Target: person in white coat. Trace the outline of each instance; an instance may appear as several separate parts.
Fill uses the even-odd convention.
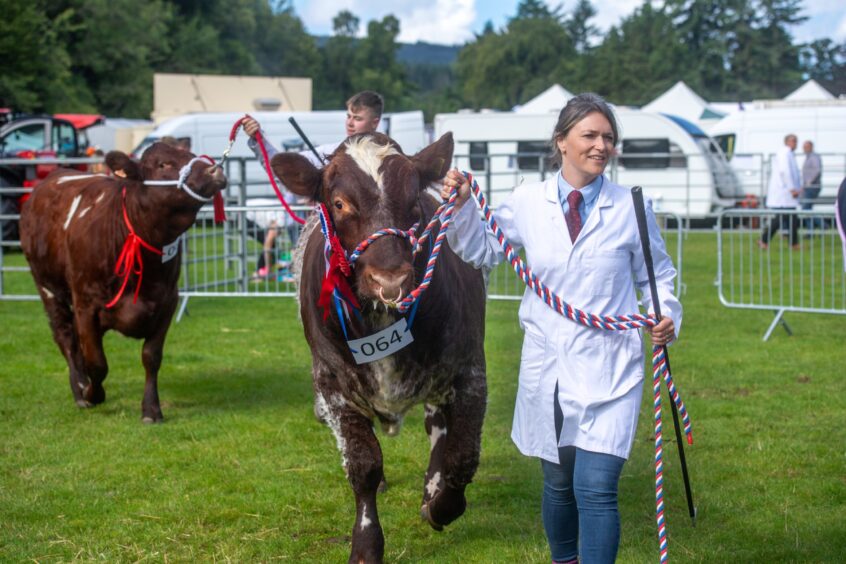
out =
[[[792,211],[798,209],[798,198],[803,185],[794,153],[798,143],[797,136],[793,134],[787,134],[784,139],[784,145],[773,158],[766,202],[767,208],[782,211]],[[798,216],[794,213],[778,213],[764,229],[762,236],[758,244],[761,249],[766,249],[773,235],[777,232],[779,228],[788,229],[791,244],[794,249],[799,249],[799,223]]]
[[[642,395],[644,366],[643,342],[639,331],[608,331],[584,326],[559,315],[527,288],[518,313],[524,334],[512,437],[522,454],[540,458],[544,477],[542,516],[553,562],[611,563],[616,559],[620,534],[617,492],[620,471],[632,448]],[[570,304],[587,312],[604,315],[630,314],[638,311],[636,289],[642,291],[645,307],[652,309],[647,275],[630,191],[609,181],[603,172],[618,140],[615,117],[603,99],[594,94],[582,94],[571,99],[560,114],[552,139],[553,151],[562,171],[543,182],[518,186],[495,212],[495,219],[514,248],[525,250],[527,261],[538,278]],[[471,205],[464,205],[469,196],[469,182],[459,171],[451,170],[443,182],[442,195],[458,187],[455,216],[447,239],[459,257],[479,268],[491,268],[505,258],[500,245]],[[648,199],[647,220],[663,320],[650,331],[653,344],[664,345],[675,339],[681,320],[681,305],[672,293],[676,272],[667,253]]]

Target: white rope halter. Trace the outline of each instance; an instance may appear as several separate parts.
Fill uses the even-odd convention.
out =
[[[204,202],[211,202],[214,197],[203,197],[192,190],[186,183],[187,178],[191,171],[193,164],[198,161],[203,161],[214,166],[214,161],[206,156],[199,156],[194,158],[181,169],[178,180],[152,180],[144,181],[144,185],[155,186],[175,186],[183,191],[190,196],[199,201]]]

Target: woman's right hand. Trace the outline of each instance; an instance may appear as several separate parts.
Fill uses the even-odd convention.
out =
[[[445,177],[441,192],[441,196],[444,200],[448,199],[453,188],[457,188],[457,195],[454,210],[456,212],[461,208],[468,199],[470,195],[470,184],[466,177],[464,177],[458,169],[451,169]]]
[[[251,138],[255,138],[256,133],[259,131],[260,127],[259,123],[251,117],[247,116],[242,123],[242,126],[244,130]]]

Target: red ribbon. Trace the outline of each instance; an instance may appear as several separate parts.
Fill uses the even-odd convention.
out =
[[[323,308],[323,318],[324,322],[329,316],[331,311],[333,291],[337,288],[342,297],[358,310],[360,306],[350,285],[348,278],[351,274],[351,268],[343,248],[331,224],[331,218],[324,204],[320,204],[323,208],[323,214],[326,219],[330,251],[329,264],[322,284],[317,306]]]
[[[111,301],[106,304],[106,308],[112,308],[122,297],[132,273],[136,274],[138,278],[134,295],[133,304],[137,302],[143,278],[143,257],[141,251],[142,247],[160,256],[164,253],[147,243],[137,235],[129,220],[125,205],[126,187],[122,188],[122,208],[124,220],[129,231],[116,264],[114,272],[117,276],[123,277],[121,288]]]
[[[226,216],[225,214],[223,196],[222,198],[221,192],[216,192],[213,197],[214,217],[214,222],[218,225],[226,221]]]

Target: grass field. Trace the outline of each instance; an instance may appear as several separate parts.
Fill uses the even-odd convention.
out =
[[[292,299],[193,299],[184,320],[170,329],[159,386],[166,423],[149,427],[139,422],[143,379],[139,342],[110,333],[106,341],[110,364],[106,404],[91,410],[78,410],[71,399],[65,363],[53,342],[39,302],[0,302],[0,437],[0,561],[217,562],[343,562],[348,554],[354,506],[332,435],[313,418],[309,355]],[[720,307],[715,289],[716,247],[714,234],[692,234],[685,242],[685,316],[681,340],[670,349],[675,378],[692,417],[695,445],[686,449],[699,516],[696,528],[690,526],[668,411],[665,426],[665,491],[671,562],[842,562],[846,554],[846,317],[788,313],[794,337],[778,328],[768,343],[760,339],[773,314]],[[467,515],[438,534],[417,517],[428,448],[419,407],[411,412],[399,438],[381,438],[390,490],[380,497],[380,514],[386,537],[386,560],[393,562],[549,562],[540,517],[541,476],[538,461],[520,456],[509,438],[521,338],[514,301],[489,303],[487,326],[489,397],[480,470],[469,489]],[[619,562],[657,562],[650,408],[644,403],[637,438],[620,484],[622,536]]]

